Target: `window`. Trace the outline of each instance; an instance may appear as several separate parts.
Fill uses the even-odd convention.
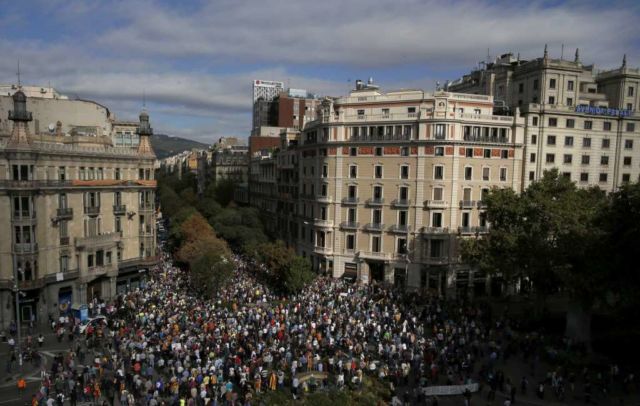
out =
[[[548,100],[548,104],[553,104],[551,105],[555,104],[555,97],[553,96],[549,96]]]
[[[628,97],[632,97],[634,94],[634,87],[630,87],[632,86],[628,87],[627,97],[628,95]]]
[[[433,200],[436,201],[442,201],[443,199],[443,188],[437,187],[433,189]]]
[[[470,226],[470,213],[468,212],[463,212],[462,214],[461,225],[462,227],[467,228]]]
[[[504,150],[501,150],[501,159],[508,159],[509,152],[510,151],[502,149]]]
[[[59,263],[60,269],[59,267],[61,273],[67,272],[69,269],[69,256],[65,255],[61,255],[63,256],[60,256]]]
[[[491,150],[489,149],[484,149],[483,152],[483,157],[486,158],[491,158]]]
[[[347,219],[349,223],[355,223],[357,220],[357,216],[356,218],[357,212],[355,208],[349,208],[347,212]]]
[[[562,172],[562,176],[565,178],[570,180],[571,178],[571,173],[569,172]]]
[[[632,149],[633,147],[633,140],[627,139],[626,139],[624,143],[624,148],[627,149]]]
[[[440,212],[436,212],[432,213],[432,220],[431,227],[438,228],[442,227],[442,213]]]
[[[350,178],[357,178],[357,166],[355,165],[351,165],[349,168],[349,172]]]
[[[626,166],[630,166],[632,162],[632,158],[630,156],[627,156],[623,157],[623,165]]]
[[[408,199],[408,187],[404,186],[403,186],[399,188],[399,199],[403,201],[407,201]]]
[[[120,168],[115,168],[114,173],[114,178],[117,180],[121,180],[121,172]]]
[[[355,235],[351,234],[348,234],[346,237],[346,246],[347,250],[351,251],[355,250]]]
[[[470,158],[474,157],[473,156],[473,149],[471,148],[466,148],[465,151],[465,157]]]
[[[379,209],[376,209],[372,210],[372,223],[377,224],[381,224],[382,222],[382,211]]]
[[[355,147],[351,147],[349,151],[349,155],[352,156],[357,156],[357,148]]]
[[[444,147],[435,147],[435,156],[444,156]]]
[[[434,167],[434,179],[436,180],[440,180],[444,179],[444,167],[440,165]]]
[[[328,165],[323,165],[322,170],[322,176],[323,178],[327,178],[328,176]]]
[[[604,122],[603,125],[603,130],[606,131],[611,131],[611,122]]]
[[[565,146],[569,147],[573,146],[574,142],[574,137],[572,136],[565,136],[564,143]]]
[[[530,171],[529,174],[529,180],[531,181],[535,180],[535,173],[534,171]]]
[[[627,183],[630,182],[630,174],[626,173],[624,174],[622,174],[622,181],[623,183]]]
[[[376,147],[375,150],[375,156],[382,156],[383,154],[383,148],[381,147]]]
[[[572,91],[574,90],[574,81],[570,80],[567,83],[567,90]]]
[[[633,106],[632,103],[627,103],[626,108],[628,110],[633,110]]]
[[[573,106],[573,98],[567,98],[566,101],[566,105],[569,106]]]
[[[323,205],[320,209],[320,219],[323,220],[327,220],[327,208],[324,206]]]
[[[570,154],[564,154],[563,159],[563,163],[566,164],[571,164],[572,162],[572,155]]]
[[[532,135],[531,138],[531,144],[534,145],[537,143],[537,135]]]
[[[610,140],[608,139],[603,139],[602,142],[602,148],[604,149],[608,149],[610,146]]]
[[[555,161],[555,154],[547,153],[546,156],[546,163],[554,163]]]
[[[325,197],[327,196],[328,186],[326,183],[323,183],[321,186],[321,196]]]
[[[416,107],[408,107],[407,110],[408,113],[416,113]]]
[[[580,182],[588,182],[589,178],[588,174],[589,173],[583,172],[581,173],[580,174]]]
[[[373,197],[375,200],[379,200],[382,199],[382,194],[383,196],[382,190],[382,186],[374,186],[373,191]]]
[[[567,119],[566,122],[566,128],[574,128],[575,126],[575,120],[573,119]]]
[[[446,128],[445,124],[436,124],[435,127],[435,139],[445,139],[446,137]]]
[[[484,167],[482,173],[483,181],[489,181],[490,179],[490,168],[488,167]]]
[[[524,91],[524,85],[523,83],[519,83],[518,86],[518,93],[523,93]]]
[[[115,216],[114,219],[115,219],[114,230],[116,232],[122,232],[121,217],[122,216]]]
[[[585,120],[584,123],[584,129],[591,130],[592,128],[593,122],[589,120]]]
[[[606,182],[607,182],[608,174],[606,173],[600,173],[599,176],[599,182],[603,183]]]
[[[348,197],[351,199],[355,199],[357,196],[357,187],[354,185],[349,185],[348,188]]]
[[[635,131],[635,123],[629,122],[627,123],[626,124],[626,130],[627,132],[631,132]]]
[[[66,169],[64,166],[60,166],[58,170],[58,180],[66,180]]]
[[[383,117],[387,117],[389,116],[389,112],[390,112],[389,108],[383,108],[381,109],[382,115]]]
[[[500,181],[507,181],[507,168],[500,168]]]
[[[374,170],[374,177],[377,179],[381,179],[383,176],[383,169],[382,165],[375,165]]]
[[[532,124],[533,126],[537,126],[538,124],[538,118],[539,117],[536,116],[532,117]]]
[[[464,170],[464,179],[467,180],[472,180],[472,174],[473,170],[472,167],[465,167]]]
[[[583,147],[586,148],[590,148],[591,146],[591,138],[584,138],[583,141]]]
[[[88,254],[87,259],[87,267],[89,268],[93,268],[94,266],[94,255],[92,254]]]
[[[401,147],[401,156],[409,156],[409,148],[407,147]]]
[[[547,145],[552,145],[552,146],[556,145],[556,136],[554,135],[551,135],[547,136]]]
[[[409,177],[409,166],[407,165],[402,165],[400,169],[400,178],[403,179],[408,179]]]
[[[371,243],[371,248],[372,252],[381,252],[381,240],[380,236],[372,236]]]
[[[407,224],[407,211],[405,210],[402,210],[398,211],[398,225],[402,226],[406,226]]]
[[[581,164],[584,165],[588,165],[590,162],[590,156],[588,155],[583,155],[581,158]]]
[[[357,115],[360,116],[364,116],[365,112],[365,110],[364,109],[361,109],[357,110]]]
[[[556,87],[556,79],[552,79],[554,78],[550,79],[549,84],[549,88],[551,89],[555,89]]]
[[[404,238],[398,238],[397,241],[397,253],[400,254],[406,254],[407,252],[407,248],[406,239]]]
[[[534,79],[533,84],[533,90],[538,90],[539,84],[539,83],[538,79]]]
[[[530,161],[531,163],[535,163],[536,159],[536,155],[535,153],[531,153],[530,156]]]
[[[608,165],[609,161],[609,157],[605,155],[606,156],[601,156],[601,165],[606,166]]]
[[[550,117],[548,120],[548,126],[551,127],[557,127],[557,118]]]
[[[429,257],[432,258],[441,258],[445,256],[444,247],[444,241],[440,239],[431,239],[430,242],[429,246],[430,250]]]

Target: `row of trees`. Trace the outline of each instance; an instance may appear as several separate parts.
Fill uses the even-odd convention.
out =
[[[232,274],[231,251],[238,252],[255,261],[266,265],[268,271],[263,275],[274,288],[284,293],[295,293],[308,284],[314,277],[309,261],[299,256],[281,241],[273,241],[265,232],[260,213],[256,208],[236,206],[233,201],[233,182],[223,181],[207,187],[201,196],[197,196],[195,192],[196,178],[191,174],[186,174],[180,179],[174,174],[160,174],[158,178],[159,184],[158,192],[163,214],[170,219],[169,240],[170,249],[176,254],[176,259],[189,268],[196,285],[201,287],[206,294],[210,294],[224,284]]]
[[[493,189],[486,198],[486,216],[492,227],[486,237],[462,241],[462,259],[487,272],[500,275],[510,284],[519,284],[521,288],[534,294],[539,304],[543,304],[548,295],[561,292],[570,298],[566,321],[566,334],[579,341],[590,342],[591,314],[594,308],[618,310],[638,305],[636,291],[640,284],[640,276],[634,253],[640,243],[640,184],[625,185],[617,192],[608,194],[597,188],[581,189],[568,179],[559,175],[556,169],[545,173],[543,178],[533,183],[520,195],[509,189]]]

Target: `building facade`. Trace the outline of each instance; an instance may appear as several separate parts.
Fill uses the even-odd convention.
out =
[[[316,120],[307,124],[302,131],[282,131],[280,148],[274,155],[252,158],[250,173],[251,185],[251,204],[273,215],[268,226],[295,247],[300,254],[310,258],[315,268],[337,277],[348,276],[362,281],[381,280],[413,288],[430,288],[442,291],[460,289],[465,292],[475,286],[484,291],[488,280],[458,261],[458,239],[477,236],[487,231],[488,225],[483,215],[482,195],[493,187],[521,188],[524,122],[518,117],[493,115],[492,97],[439,92],[430,94],[420,91],[379,92],[377,86],[360,84],[348,97],[323,100]]]
[[[32,124],[39,117],[29,112],[30,106],[37,106],[42,100],[28,99],[22,91],[16,91],[12,97],[12,108],[7,115],[12,124],[10,133],[0,132],[0,229],[5,231],[6,238],[0,240],[0,322],[5,328],[15,317],[15,293],[20,292],[19,314],[22,320],[46,321],[49,315],[55,316],[96,299],[106,299],[140,281],[141,271],[156,262],[154,154],[149,139],[152,133],[147,112],[141,113],[137,131],[140,141],[137,148],[114,147],[111,133],[107,132],[103,122],[92,122],[83,116],[87,127],[99,129],[96,134],[34,132]],[[58,120],[53,114],[48,120]],[[55,102],[72,102],[64,99]]]
[[[555,168],[582,187],[597,186],[606,191],[615,191],[622,183],[640,180],[640,115],[637,111],[640,100],[638,93],[640,86],[640,69],[627,67],[625,57],[621,66],[614,70],[599,71],[592,65],[583,65],[577,49],[573,60],[551,59],[546,48],[543,57],[528,61],[507,53],[483,68],[475,71],[448,85],[449,91],[489,95],[494,96],[496,107],[525,118],[523,187],[542,177],[545,170]]]

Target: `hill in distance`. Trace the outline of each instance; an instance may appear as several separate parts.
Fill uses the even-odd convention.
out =
[[[176,137],[163,134],[154,134],[151,138],[151,143],[156,155],[159,160],[194,148],[201,149],[205,149],[209,147],[209,145],[195,141],[179,137]]]

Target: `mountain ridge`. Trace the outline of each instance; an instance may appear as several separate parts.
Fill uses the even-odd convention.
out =
[[[203,143],[180,137],[163,134],[154,134],[151,138],[151,143],[157,158],[158,159],[162,159],[194,148],[199,149],[206,149],[210,146]]]

